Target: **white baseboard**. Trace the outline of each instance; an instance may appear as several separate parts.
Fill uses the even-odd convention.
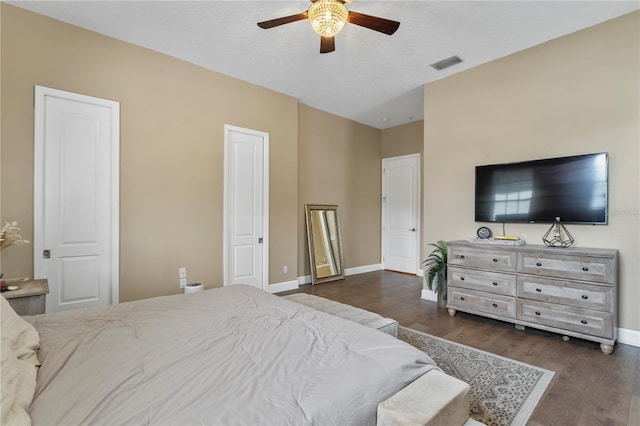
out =
[[[437,303],[437,293],[430,290],[426,289],[423,288],[421,292],[421,298],[427,300],[432,301],[436,301]]]
[[[368,265],[350,268],[345,268],[345,276],[355,275],[368,272],[377,271],[382,269],[382,264],[374,264],[372,265]],[[307,275],[296,278],[299,285],[310,284],[311,282],[311,275]]]
[[[302,276],[297,278],[297,281],[299,285],[310,284],[311,282],[311,275],[305,275],[307,276]]]
[[[424,271],[423,269],[419,269],[417,274],[416,275],[420,277],[424,277]]]
[[[618,343],[626,344],[637,347],[640,347],[640,331],[638,331],[627,329],[618,328]]]
[[[381,270],[382,270],[382,264],[374,264],[370,265],[367,265],[345,269],[345,275],[347,276],[360,274],[370,272]]]
[[[268,291],[271,293],[277,293],[292,290],[298,289],[299,288],[298,281],[296,280],[291,280],[293,281],[288,281],[280,283],[272,284],[269,285]]]

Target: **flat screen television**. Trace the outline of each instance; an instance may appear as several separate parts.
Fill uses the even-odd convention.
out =
[[[477,166],[475,172],[475,222],[544,223],[554,222],[557,216],[564,223],[587,224],[606,224],[608,216],[608,153],[596,153],[566,157],[544,159],[512,163]]]

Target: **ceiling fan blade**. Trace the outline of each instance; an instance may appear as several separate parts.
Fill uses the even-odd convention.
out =
[[[260,28],[267,29],[286,24],[309,18],[306,10],[305,12],[294,15],[283,17],[261,22],[257,23]]]
[[[321,42],[320,53],[329,53],[335,51],[335,41],[334,37],[321,37]]]
[[[356,12],[350,11],[348,17],[348,22],[360,26],[374,30],[389,35],[393,35],[400,25],[399,22],[377,17],[363,14]]]

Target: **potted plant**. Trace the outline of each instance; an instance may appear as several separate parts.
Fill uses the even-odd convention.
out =
[[[425,278],[428,289],[438,293],[438,305],[445,307],[447,296],[446,292],[447,268],[447,253],[448,247],[446,242],[440,239],[438,242],[429,244],[435,248],[423,263],[426,273]]]

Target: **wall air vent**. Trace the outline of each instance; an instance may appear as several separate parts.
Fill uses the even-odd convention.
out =
[[[461,58],[456,55],[449,58],[444,59],[433,64],[430,66],[439,71],[443,70],[464,61]]]

